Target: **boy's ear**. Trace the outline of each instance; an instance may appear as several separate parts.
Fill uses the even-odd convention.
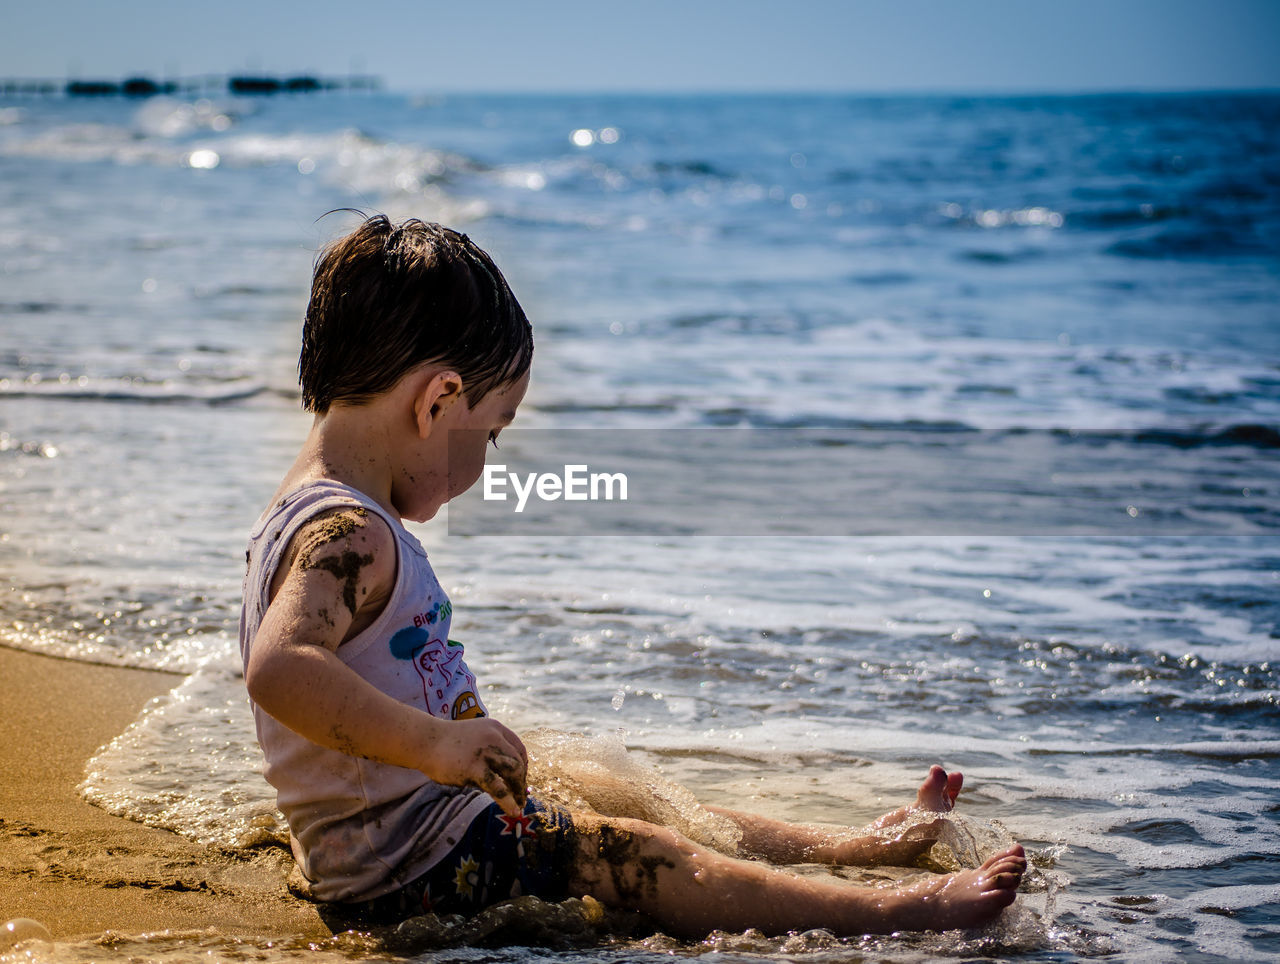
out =
[[[416,428],[420,438],[425,439],[430,435],[441,416],[453,405],[462,402],[462,378],[454,371],[446,369],[434,373],[420,383],[413,400],[413,409]]]

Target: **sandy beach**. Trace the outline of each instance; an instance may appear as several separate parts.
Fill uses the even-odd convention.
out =
[[[285,882],[292,860],[275,848],[238,855],[198,845],[180,836],[113,816],[85,802],[77,791],[87,759],[131,723],[145,704],[176,686],[183,677],[171,673],[116,668],[52,658],[0,647],[0,840],[0,921],[24,916],[42,922],[56,938],[84,937],[108,930],[132,934],[213,927],[225,934],[325,937],[330,934],[311,905],[290,895]]]

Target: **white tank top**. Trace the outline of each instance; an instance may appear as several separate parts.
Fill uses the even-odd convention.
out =
[[[265,777],[277,790],[277,802],[289,823],[294,854],[316,897],[326,901],[367,900],[400,888],[425,872],[446,854],[477,814],[493,801],[478,790],[441,786],[416,770],[379,763],[321,747],[284,726],[251,702],[259,741],[265,757]],[[422,545],[400,522],[362,492],[338,482],[316,481],[295,490],[265,512],[251,533],[239,635],[241,654],[247,667],[254,639],[269,602],[270,585],[290,540],[301,526],[322,512],[358,505],[384,519],[396,539],[397,564],[396,582],[384,610],[368,628],[339,647],[336,655],[356,673],[395,699],[447,720],[486,715],[474,677],[464,662],[462,645],[448,638],[452,607],[431,568]]]

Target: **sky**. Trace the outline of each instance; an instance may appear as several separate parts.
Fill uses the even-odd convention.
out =
[[[247,71],[341,75],[353,70],[380,76],[390,89],[410,91],[701,91],[768,90],[976,92],[1280,88],[1280,0],[645,0],[412,0],[220,0],[214,3],[179,0],[0,0],[0,77],[68,77],[182,76]]]

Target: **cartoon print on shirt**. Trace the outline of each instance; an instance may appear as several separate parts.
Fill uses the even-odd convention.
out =
[[[465,691],[457,697],[453,704],[450,717],[455,720],[462,719],[470,719],[485,716],[484,712],[480,707],[474,693],[470,691]]]
[[[475,694],[474,678],[462,663],[463,647],[454,640],[443,641],[418,625],[400,630],[391,637],[389,644],[393,657],[412,662],[421,681],[424,704],[433,715],[447,719],[468,719],[485,715]],[[447,692],[454,682],[459,668],[462,674],[458,682],[465,685],[469,684],[468,688],[456,696]]]

